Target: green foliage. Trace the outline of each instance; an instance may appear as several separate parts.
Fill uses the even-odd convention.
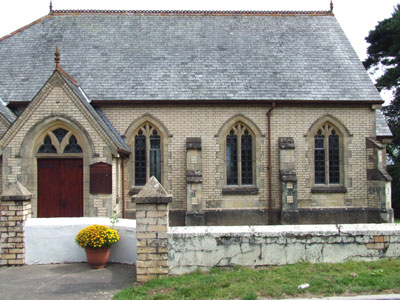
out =
[[[400,293],[400,259],[384,260],[370,262],[356,262],[352,261],[338,264],[319,264],[303,263],[281,266],[274,266],[255,269],[250,269],[241,267],[227,268],[214,268],[207,272],[196,271],[190,274],[179,276],[172,276],[150,281],[144,284],[135,284],[131,287],[120,292],[114,296],[114,300],[141,299],[175,299],[195,300],[208,299],[247,299],[270,298],[275,299],[299,297],[307,298],[348,294],[378,293],[386,291],[393,293]],[[309,283],[310,287],[306,289],[298,289],[299,284]]]
[[[111,222],[113,229],[115,225],[115,224],[119,222],[118,216],[117,215],[117,211],[115,210],[113,210],[112,215],[110,217],[110,224]]]
[[[377,80],[377,85],[378,90],[386,89],[393,91],[394,98],[391,104],[383,109],[385,115],[394,138],[392,144],[388,145],[387,152],[393,165],[388,167],[388,171],[393,178],[392,185],[392,204],[398,217],[400,214],[400,4],[397,4],[391,17],[378,23],[374,30],[371,30],[366,40],[370,45],[368,48],[368,57],[364,62],[364,66],[374,73],[379,69],[383,69],[384,73]]]
[[[257,295],[252,291],[253,292],[249,292],[245,294],[242,298],[242,300],[257,300]]]
[[[383,75],[378,79],[377,84],[378,90],[383,88],[390,89],[393,87],[399,87],[400,69],[399,63],[400,61],[400,3],[395,7],[391,18],[386,19],[378,23],[374,30],[371,30],[366,40],[370,45],[367,51],[368,57],[364,62],[364,66],[369,69],[378,67],[381,65],[388,67]]]

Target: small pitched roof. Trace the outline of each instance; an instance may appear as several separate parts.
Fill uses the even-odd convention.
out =
[[[379,137],[393,137],[392,132],[391,132],[389,127],[386,122],[385,118],[381,110],[376,110],[376,136]]]
[[[74,93],[78,98],[84,105],[89,112],[98,123],[108,136],[113,142],[116,146],[118,150],[126,153],[130,153],[130,147],[126,144],[124,140],[99,108],[95,108],[89,104],[90,100],[75,80],[67,73],[61,67],[57,67],[56,71],[58,71],[63,78]]]
[[[0,101],[0,114],[11,124],[15,121],[16,117],[16,115],[5,105]]]
[[[382,102],[380,96],[332,12],[198,12],[156,11],[52,11],[50,15],[46,16],[23,29],[0,40],[0,96],[6,101],[30,101],[51,74],[53,51],[58,44],[64,55],[63,67],[78,81],[91,100],[141,100],[145,101],[162,100],[176,101],[183,100],[205,100],[330,101],[361,101]]]

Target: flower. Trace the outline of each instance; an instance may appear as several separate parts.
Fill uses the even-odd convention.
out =
[[[81,230],[76,236],[75,240],[78,245],[83,248],[95,248],[110,247],[114,244],[118,242],[119,238],[120,238],[117,231],[106,226],[102,225],[96,225],[96,224],[87,227]]]

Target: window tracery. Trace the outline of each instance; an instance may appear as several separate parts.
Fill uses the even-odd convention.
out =
[[[134,138],[134,164],[135,186],[143,186],[151,176],[155,176],[161,184],[162,178],[162,139],[157,129],[149,122],[146,122],[140,126]]]
[[[236,123],[229,131],[226,137],[226,171],[227,185],[253,185],[253,153],[254,149],[253,142],[253,136],[249,129],[243,123]]]
[[[39,154],[78,154],[83,153],[82,147],[79,144],[77,139],[75,135],[74,135],[69,131],[61,127],[57,128],[57,129],[47,132],[45,137],[37,152]]]
[[[340,175],[341,168],[340,161],[340,133],[334,126],[329,123],[326,123],[320,127],[314,137],[314,179],[315,184],[340,184],[341,180]]]

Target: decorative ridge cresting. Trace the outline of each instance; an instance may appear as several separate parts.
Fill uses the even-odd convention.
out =
[[[277,15],[275,16],[290,15],[299,15],[318,16],[322,15],[327,16],[333,16],[332,10],[326,11],[292,11],[288,10],[282,11],[269,11],[243,10],[239,11],[233,10],[168,10],[99,10],[93,9],[75,10],[71,10],[51,10],[50,14],[54,15],[77,14],[115,14],[138,15],[159,15],[163,16],[174,15],[202,16],[226,16],[241,15],[264,16]]]

